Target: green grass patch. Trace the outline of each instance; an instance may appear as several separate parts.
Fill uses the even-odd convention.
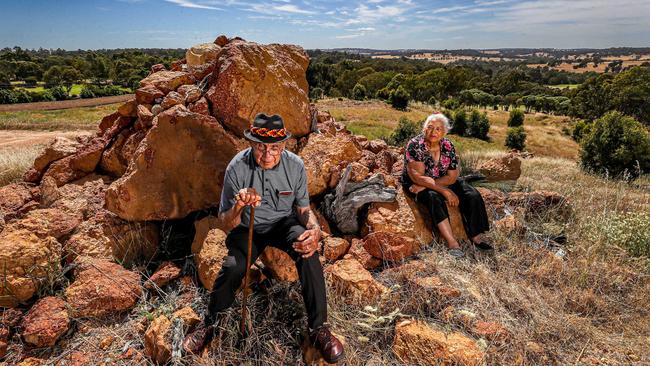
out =
[[[556,85],[545,85],[548,87],[560,89],[569,88],[569,89],[573,89],[577,88],[580,84],[558,84]]]
[[[85,84],[73,84],[71,90],[69,94],[70,96],[77,95],[77,96],[81,94],[81,91],[84,85]],[[42,85],[37,86],[29,88],[25,87],[19,87],[17,88],[22,89],[29,92],[43,92],[47,89]],[[129,88],[119,87],[122,91],[129,93],[132,91]]]
[[[392,132],[393,128],[383,125],[377,124],[373,122],[363,121],[357,121],[353,122],[346,123],[346,128],[356,135],[362,135],[366,136],[369,140],[378,139],[386,139]]]
[[[115,111],[120,104],[116,103],[101,106],[45,111],[0,112],[0,129],[7,130],[59,130],[63,131],[80,130],[94,130],[99,123],[102,117]]]

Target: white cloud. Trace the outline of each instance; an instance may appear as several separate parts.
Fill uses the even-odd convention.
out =
[[[221,9],[213,6],[200,4],[187,0],[165,0],[165,1],[181,6],[181,7],[198,9],[219,10],[223,10]]]
[[[314,14],[314,12],[299,8],[295,5],[287,4],[288,5],[273,6],[272,8],[276,10],[286,12],[298,14]]]

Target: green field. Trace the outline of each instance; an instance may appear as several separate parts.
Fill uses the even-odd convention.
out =
[[[82,130],[94,130],[100,121],[102,117],[114,112],[120,104],[119,103],[92,107],[65,109],[61,110],[39,111],[0,112],[0,130],[59,130],[63,131]]]
[[[559,84],[555,85],[547,85],[547,86],[552,88],[563,89],[567,88],[569,89],[573,89],[577,88],[577,87],[582,84]]]
[[[39,83],[37,87],[23,87],[24,83],[20,82],[11,82],[16,88],[24,90],[30,92],[42,92],[46,90],[43,83]],[[73,96],[76,95],[80,95],[82,89],[84,84],[73,84],[69,95]],[[126,92],[132,92],[129,88],[120,87],[120,89]]]

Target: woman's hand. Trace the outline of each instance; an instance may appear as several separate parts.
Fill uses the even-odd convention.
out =
[[[451,190],[447,189],[446,189],[442,191],[442,193],[443,195],[448,202],[450,206],[454,207],[458,206],[459,202],[458,198]]]
[[[416,194],[425,189],[425,187],[416,184],[412,184],[409,188],[409,191],[415,194]]]

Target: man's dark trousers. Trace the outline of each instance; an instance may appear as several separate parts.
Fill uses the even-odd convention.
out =
[[[300,254],[293,249],[292,244],[306,230],[293,215],[279,221],[272,229],[265,233],[254,233],[253,240],[251,262],[253,264],[268,244],[288,253],[295,262],[302,288],[302,293],[308,316],[308,324],[311,329],[315,329],[327,322],[327,308],[325,284],[322,267],[319,258],[318,252],[307,258],[302,258]],[[230,307],[235,299],[235,293],[240,286],[245,275],[248,240],[248,228],[238,227],[230,232],[226,239],[228,254],[224,261],[220,272],[211,291],[206,324],[213,324],[218,313]]]

